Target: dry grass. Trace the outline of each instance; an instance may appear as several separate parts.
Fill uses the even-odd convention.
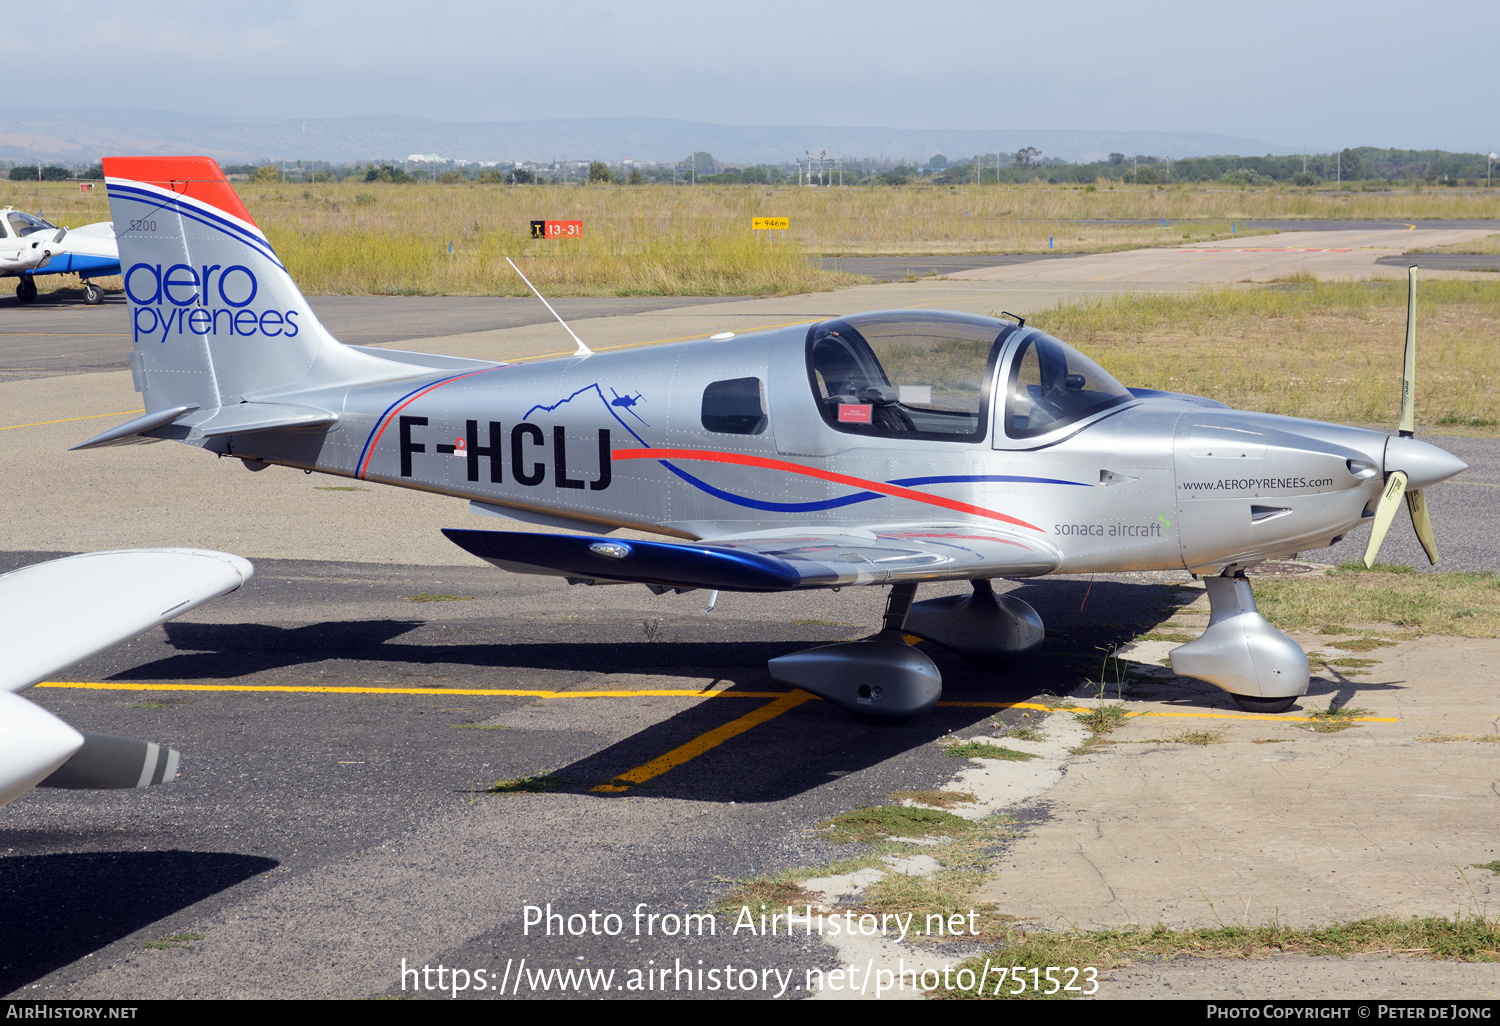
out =
[[[1364,571],[1338,570],[1327,575],[1293,580],[1262,580],[1256,584],[1256,602],[1263,616],[1282,630],[1309,630],[1321,627],[1329,634],[1355,633],[1343,625],[1391,625],[1389,632],[1398,638],[1434,634],[1462,637],[1489,638],[1500,636],[1500,578],[1489,572],[1420,574]],[[1335,667],[1344,660],[1331,660]]]
[[[1465,242],[1452,244],[1444,246],[1425,248],[1411,251],[1418,253],[1448,253],[1493,255],[1500,254],[1500,233]]]
[[[1399,189],[1373,193],[1196,186],[1018,186],[803,189],[787,186],[605,187],[351,183],[235,183],[245,203],[306,292],[335,294],[526,294],[503,259],[514,257],[543,290],[555,295],[744,295],[815,291],[859,279],[811,268],[808,254],[840,255],[1046,252],[1101,251],[1205,241],[1229,236],[1231,223],[1250,218],[1448,218],[1492,216],[1493,200],[1467,192]],[[103,190],[82,195],[74,183],[0,183],[0,200],[74,226],[110,218]],[[528,233],[532,218],[582,219],[586,226],[581,240],[532,242]],[[788,232],[753,233],[749,220],[756,215],[788,216]],[[1140,224],[1082,224],[1083,219],[1140,219]],[[68,283],[49,275],[42,288]]]
[[[1348,423],[1393,426],[1398,416],[1407,284],[1398,282],[1323,282],[1245,289],[1230,287],[1208,288],[1186,295],[1130,294],[1060,305],[1027,321],[1080,347],[1128,385],[1205,395],[1234,407]],[[1492,428],[1500,419],[1500,350],[1492,342],[1500,332],[1500,282],[1424,280],[1419,295],[1418,428]]]

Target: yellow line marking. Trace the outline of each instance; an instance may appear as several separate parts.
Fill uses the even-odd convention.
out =
[[[810,693],[798,690],[781,695],[778,699],[706,733],[644,764],[619,775],[611,782],[593,787],[594,792],[617,793],[626,790],[630,784],[640,784],[655,778],[721,744],[814,698]]]
[[[385,688],[381,687],[327,686],[227,685],[66,682],[40,682],[34,687],[43,688],[76,689],[104,691],[179,691],[253,693],[390,694],[448,696],[483,696],[553,698],[699,697],[780,698],[790,693],[785,691],[766,692],[756,691],[667,689],[562,691],[534,689]]]
[[[1315,717],[1278,714],[1200,712],[1171,712],[1151,710],[1141,710],[1126,712],[1128,718],[1147,717],[1209,719],[1262,720],[1274,722],[1313,722]],[[1019,708],[1051,712],[1087,713],[1095,710],[1088,707],[1051,706],[1024,702],[986,702],[940,701],[938,706],[988,708]],[[1398,723],[1399,717],[1358,717],[1350,720],[1354,722]]]
[[[116,682],[81,682],[49,681],[36,684],[36,688],[77,689],[103,691],[125,691],[337,694],[522,697],[549,699],[576,698],[631,698],[644,697],[785,699],[791,696],[800,696],[794,704],[822,698],[800,691],[765,691],[666,689],[564,691],[537,689],[483,689],[332,686],[163,684]],[[1311,722],[1315,718],[1272,714],[1204,712],[1175,712],[1142,710],[1126,712],[1129,717],[1151,716],[1173,718],[1266,720],[1274,722]],[[938,701],[938,707],[1007,709],[1016,708],[1046,712],[1086,713],[1094,710],[1088,707],[1057,706],[1028,702],[982,701]],[[1356,717],[1352,722],[1393,723],[1401,722],[1397,717]]]
[[[0,426],[0,431],[70,422],[131,414],[138,415],[144,414],[144,409],[134,411],[118,411],[110,413],[73,417],[46,421],[4,426]]]

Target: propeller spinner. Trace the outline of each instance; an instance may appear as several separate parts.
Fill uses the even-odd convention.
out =
[[[1364,560],[1367,569],[1374,564],[1380,547],[1404,497],[1417,536],[1431,564],[1437,563],[1437,552],[1431,523],[1422,488],[1446,479],[1466,469],[1467,465],[1447,452],[1415,439],[1415,333],[1416,265],[1409,268],[1408,314],[1403,373],[1401,415],[1397,435],[1388,439],[1384,459],[1387,483],[1378,504]]]

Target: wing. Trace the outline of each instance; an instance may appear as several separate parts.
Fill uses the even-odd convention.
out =
[[[251,564],[238,557],[208,550],[164,549],[90,553],[30,566],[0,577],[0,739],[0,806],[35,786],[104,788],[149,786],[175,778],[179,753],[162,745],[109,735],[80,733],[50,713],[12,693],[240,586],[254,574]]]
[[[689,543],[619,540],[596,537],[448,529],[443,534],[467,551],[511,572],[562,576],[574,581],[639,583],[662,587],[764,592],[793,589],[956,579],[1041,576],[1058,568],[1060,556],[1043,538],[970,525],[910,525],[897,528],[862,530],[841,529],[767,533]]]
[[[185,549],[144,549],[83,554],[34,565],[0,577],[0,692],[14,692],[160,624],[212,598],[234,590],[254,575],[251,563],[239,557],[214,551]]]

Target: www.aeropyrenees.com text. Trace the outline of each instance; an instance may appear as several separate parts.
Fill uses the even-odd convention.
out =
[[[1208,481],[1181,481],[1182,490],[1191,492],[1218,491],[1295,490],[1327,488],[1335,484],[1332,478],[1313,479],[1302,477],[1268,477],[1266,478],[1231,478]]]

